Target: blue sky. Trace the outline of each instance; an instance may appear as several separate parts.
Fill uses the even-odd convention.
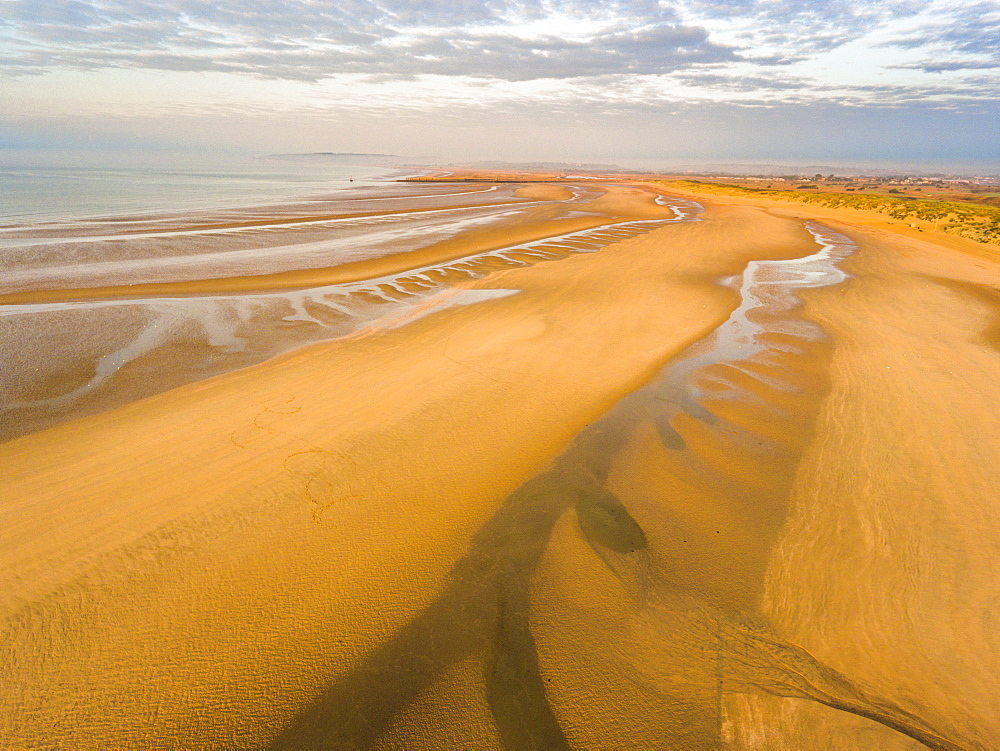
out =
[[[588,1],[326,0],[0,0],[0,147],[12,150],[150,151],[240,149],[253,152],[322,151],[383,152],[457,160],[558,160],[660,165],[694,162],[772,161],[776,162],[933,165],[1000,164],[1000,0],[877,1],[701,0]]]

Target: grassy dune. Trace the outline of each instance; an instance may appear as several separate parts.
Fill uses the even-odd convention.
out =
[[[803,193],[798,191],[756,188],[690,180],[676,181],[655,181],[663,186],[712,194],[766,197],[820,205],[825,207],[878,212],[902,221],[911,221],[915,227],[930,225],[935,229],[968,238],[980,242],[1000,245],[1000,208],[948,201],[896,198],[882,195],[837,193]]]

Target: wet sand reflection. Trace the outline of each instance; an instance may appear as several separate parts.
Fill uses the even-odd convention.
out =
[[[595,649],[613,650],[619,671],[649,696],[648,712],[656,717],[661,748],[718,748],[722,743],[723,699],[726,694],[759,692],[814,701],[876,721],[935,749],[959,748],[888,697],[873,696],[859,676],[843,677],[773,631],[758,609],[769,552],[786,516],[790,486],[818,404],[827,389],[825,373],[832,346],[820,329],[798,315],[797,289],[837,284],[846,278],[835,265],[855,248],[851,240],[816,225],[809,225],[821,248],[805,260],[753,262],[739,281],[743,304],[723,326],[676,358],[650,384],[621,401],[608,415],[585,430],[548,470],[519,488],[478,532],[436,601],[293,721],[273,745],[277,748],[366,748],[377,745],[399,714],[453,665],[470,658],[482,660],[487,700],[501,745],[510,749],[556,749],[576,746],[574,720],[550,694],[563,674],[547,670],[536,638],[546,632],[558,643],[560,620],[533,618],[533,591],[547,572],[564,569],[545,565],[569,522],[624,595]],[[604,697],[592,694],[575,697],[577,716]],[[616,633],[613,624],[629,624]]]

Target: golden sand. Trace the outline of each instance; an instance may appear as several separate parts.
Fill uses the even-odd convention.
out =
[[[591,438],[586,430],[684,348],[723,322],[738,300],[715,279],[740,272],[750,259],[798,258],[816,249],[801,220],[813,207],[757,207],[743,200],[697,198],[709,208],[702,221],[668,226],[593,253],[495,274],[468,287],[517,289],[519,294],[322,344],[0,445],[0,605],[3,614],[1,735],[14,747],[154,747],[617,748],[988,748],[1000,734],[998,625],[1000,388],[995,299],[981,286],[1000,283],[1000,266],[977,249],[864,225],[846,212],[822,214],[824,222],[860,243],[847,284],[806,292],[803,315],[823,325],[828,337],[766,366],[790,391],[717,369],[705,374],[706,406],[763,437],[759,446],[733,442],[688,413],[657,429],[654,402],[629,408]],[[608,192],[607,216],[642,216],[651,206],[651,194],[635,187]],[[720,378],[757,389],[753,404],[711,398]],[[544,215],[509,231],[532,238]],[[549,199],[563,186],[530,186]],[[435,259],[464,251],[442,243]],[[677,458],[681,444],[703,469]]]

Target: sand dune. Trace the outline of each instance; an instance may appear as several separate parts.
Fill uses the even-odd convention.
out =
[[[853,278],[783,297],[789,268],[808,281],[828,267],[765,266],[749,310],[736,290],[749,261],[811,257],[820,247],[799,213],[712,198],[701,221],[667,223],[592,253],[561,253],[448,283],[446,295],[497,289],[517,292],[425,315],[448,298],[430,298],[351,334],[0,444],[0,595],[4,688],[0,733],[13,747],[696,748],[988,748],[997,736],[997,551],[1000,360],[995,341],[997,265],[981,254],[856,224],[845,213],[821,218],[857,251],[837,263]],[[637,187],[612,190],[590,203],[586,222],[661,216],[654,192]],[[518,241],[551,235],[544,208],[509,230]],[[718,344],[731,315],[743,316],[754,337]],[[531,186],[521,196],[566,200],[563,186]],[[440,262],[462,255],[446,241],[427,254]]]

